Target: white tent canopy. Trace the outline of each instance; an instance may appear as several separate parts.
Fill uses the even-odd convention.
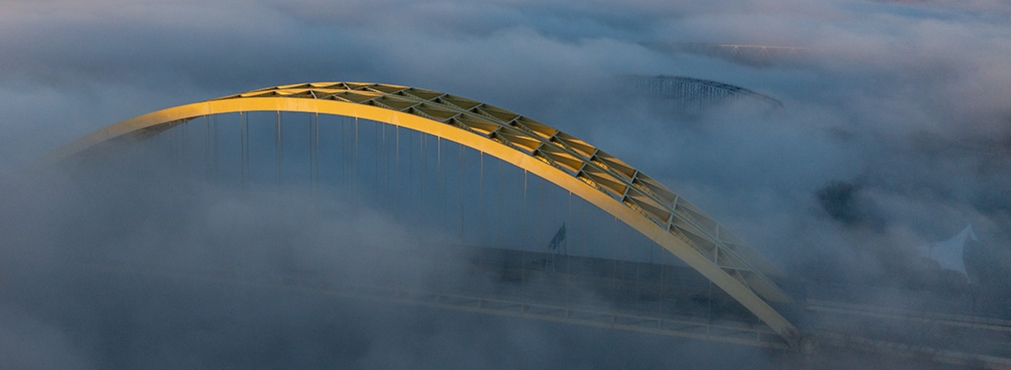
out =
[[[966,243],[970,240],[979,241],[971,226],[967,225],[960,233],[949,239],[943,241],[921,245],[917,247],[917,251],[921,256],[938,262],[943,269],[957,271],[967,275],[964,260],[964,252]]]

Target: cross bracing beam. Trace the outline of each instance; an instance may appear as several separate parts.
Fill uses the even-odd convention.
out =
[[[799,340],[796,328],[769,304],[790,303],[791,299],[767,276],[781,274],[771,263],[709,216],[669,189],[630,165],[588,143],[535,120],[492,105],[445,93],[397,85],[343,82],[325,82],[277,86],[166,109],[139,116],[101,129],[60,148],[42,162],[54,164],[96,148],[113,139],[143,135],[192,119],[209,115],[250,111],[303,112],[356,117],[416,130],[469,147],[507,162],[553,183],[607,212],[652,240],[700,273],[735,299],[789,343],[795,343]]]

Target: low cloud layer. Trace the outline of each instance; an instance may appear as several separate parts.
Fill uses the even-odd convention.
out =
[[[583,138],[648,173],[695,203],[797,277],[923,288],[911,275],[926,276],[914,247],[949,238],[971,224],[983,241],[967,258],[970,278],[988,296],[999,296],[987,309],[988,315],[1011,315],[997,292],[1007,291],[1011,260],[1011,133],[1011,7],[1006,2],[930,0],[919,2],[753,0],[690,4],[649,1],[626,2],[500,1],[490,3],[378,1],[109,1],[75,2],[53,0],[0,3],[0,158],[0,172],[11,197],[0,204],[7,228],[5,253],[60,254],[90,234],[53,231],[131,219],[121,246],[143,260],[182,255],[186,261],[312,264],[314,257],[258,255],[200,255],[207,251],[141,248],[137,241],[161,237],[160,245],[213,243],[217,230],[202,230],[198,240],[187,239],[187,229],[210,222],[234,230],[258,230],[233,243],[302,242],[307,245],[345,235],[358,235],[358,242],[382,242],[341,227],[304,228],[238,216],[267,205],[200,192],[193,204],[214,204],[190,215],[170,197],[138,197],[136,215],[160,211],[157,223],[126,213],[82,219],[47,216],[100,210],[103,199],[74,185],[43,194],[24,184],[25,168],[54,148],[101,127],[154,110],[267,86],[308,81],[370,81],[408,85],[453,93],[516,111]],[[683,75],[738,85],[782,100],[785,115],[763,115],[745,107],[725,107],[690,122],[674,119],[639,98],[621,93],[621,75]],[[73,326],[88,314],[60,320],[9,297],[0,318],[25,335],[0,333],[0,343],[47,344],[53,368],[72,363],[105,364],[92,351],[103,346],[80,343]],[[744,64],[716,55],[680,52],[654,47],[663,43],[753,44],[801,47],[800,54],[782,63]],[[19,291],[32,286],[17,269],[5,283]],[[390,224],[389,244],[419,231]],[[368,215],[348,221],[376,224],[392,222],[381,215]],[[306,315],[282,330],[304,330]],[[40,363],[28,351],[17,361]],[[558,359],[547,352],[540,359]]]

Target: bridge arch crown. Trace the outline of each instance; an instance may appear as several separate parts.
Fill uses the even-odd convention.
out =
[[[555,184],[607,212],[655,242],[717,285],[790,343],[797,343],[797,330],[769,304],[790,302],[790,298],[766,276],[779,273],[770,263],[710,217],[666,187],[630,165],[586,142],[545,124],[507,110],[474,100],[431,90],[388,84],[341,82],[324,82],[276,86],[156,111],[103,128],[59,149],[42,162],[54,164],[101,146],[112,140],[165,129],[194,118],[217,114],[258,111],[318,113],[360,118],[415,130],[474,149],[520,168]]]

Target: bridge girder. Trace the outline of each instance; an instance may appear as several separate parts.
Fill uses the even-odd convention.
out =
[[[602,209],[652,240],[700,273],[735,299],[789,343],[796,344],[799,340],[798,331],[769,303],[790,303],[791,299],[767,276],[781,274],[772,264],[713,219],[666,187],[633,167],[588,143],[535,120],[488,104],[441,92],[388,84],[337,82],[325,82],[277,86],[161,110],[126,120],[91,133],[59,149],[42,161],[52,165],[97,147],[111,140],[161,130],[194,118],[217,114],[258,111],[299,112],[357,117],[419,131],[466,146],[497,158],[543,178]]]

